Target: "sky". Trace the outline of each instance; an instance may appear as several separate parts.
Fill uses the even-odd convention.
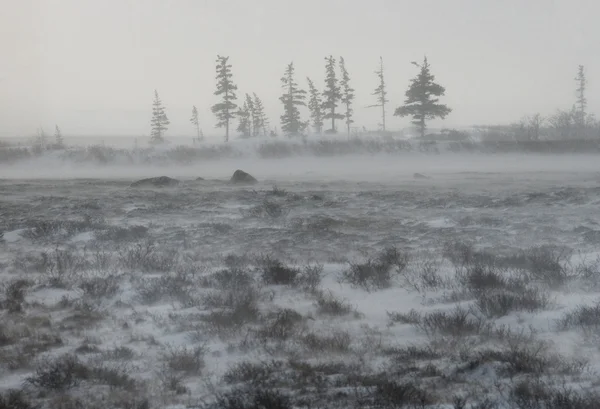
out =
[[[149,136],[151,108],[155,88],[165,105],[171,124],[166,136],[194,135],[189,119],[193,104],[198,107],[202,129],[206,135],[222,135],[209,108],[218,101],[215,91],[215,62],[217,55],[229,56],[239,97],[255,91],[263,101],[272,125],[279,128],[281,79],[287,64],[294,61],[298,83],[306,89],[306,76],[323,88],[325,56],[344,57],[355,92],[355,125],[375,130],[380,120],[378,109],[366,107],[376,102],[372,93],[378,83],[375,75],[380,55],[384,60],[389,102],[388,129],[401,129],[410,125],[410,118],[392,117],[394,109],[403,103],[407,86],[417,70],[410,61],[421,61],[426,54],[437,82],[446,87],[446,95],[440,99],[454,110],[444,121],[433,121],[430,126],[447,127],[508,123],[538,112],[548,116],[560,108],[569,109],[575,100],[575,77],[578,65],[586,66],[589,110],[600,111],[600,51],[600,1],[591,0],[187,0],[0,0],[0,137],[33,136],[41,126],[50,134],[57,123],[65,136]],[[308,119],[308,110],[303,109],[303,118]]]

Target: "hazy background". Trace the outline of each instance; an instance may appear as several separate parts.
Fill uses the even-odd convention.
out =
[[[295,61],[298,82],[305,87],[307,75],[322,87],[325,55],[344,56],[356,93],[356,125],[374,129],[380,119],[378,110],[363,108],[375,101],[370,94],[376,85],[375,71],[380,55],[384,57],[389,94],[389,129],[407,127],[410,119],[390,117],[394,108],[402,103],[407,83],[417,70],[409,63],[428,54],[434,76],[448,91],[443,101],[455,110],[442,124],[446,126],[467,126],[473,124],[506,123],[535,112],[550,114],[557,108],[569,108],[574,101],[575,77],[578,63],[587,67],[589,112],[600,107],[599,67],[600,5],[596,0],[368,0],[301,0],[0,0],[0,136],[31,136],[42,125],[50,134],[57,123],[66,135],[148,135],[153,91],[157,87],[172,123],[166,136],[194,134],[189,119],[193,103],[199,108],[205,134],[221,134],[209,109],[213,103],[215,55],[229,55],[240,98],[246,92],[255,92],[263,99],[272,125],[279,127],[280,105],[280,79],[288,62]]]

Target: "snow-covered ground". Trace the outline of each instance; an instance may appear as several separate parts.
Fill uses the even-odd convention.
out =
[[[600,361],[600,261],[600,163],[593,156],[479,155],[413,155],[350,156],[331,158],[229,159],[176,167],[14,166],[2,168],[0,187],[0,271],[3,286],[0,298],[0,389],[22,389],[24,398],[52,407],[68,407],[202,407],[219,398],[217,407],[291,407],[250,405],[249,400],[290,399],[296,407],[397,407],[459,408],[460,397],[479,408],[560,408],[544,405],[562,393],[582,408],[598,396]],[[181,185],[170,188],[136,189],[128,187],[134,179],[164,175],[181,179]],[[231,185],[225,181],[238,168],[252,173],[261,182],[250,186]],[[232,406],[232,395],[248,400],[247,406]],[[415,171],[431,179],[413,179]]]

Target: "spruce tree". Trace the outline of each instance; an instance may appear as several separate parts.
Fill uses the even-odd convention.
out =
[[[165,112],[165,109],[162,103],[156,90],[155,91],[155,96],[153,104],[152,112],[151,127],[151,143],[160,143],[164,142],[164,134],[170,122]]]
[[[264,107],[262,102],[260,98],[253,92],[253,104],[255,112],[256,120],[255,126],[257,135],[262,131],[263,135],[267,136],[268,132],[267,131],[269,124],[268,119],[264,111]]]
[[[421,69],[416,77],[412,79],[408,89],[405,94],[406,96],[405,105],[396,109],[394,115],[402,117],[409,116],[413,117],[412,123],[419,127],[421,137],[425,137],[426,124],[426,120],[433,119],[437,117],[444,119],[452,110],[443,104],[438,104],[439,98],[433,98],[445,95],[445,88],[434,82],[435,78],[430,72],[429,65],[426,56],[422,65],[415,62],[412,63]]]
[[[225,127],[225,142],[229,142],[229,134],[230,120],[234,118],[234,114],[237,107],[235,103],[237,99],[236,93],[237,87],[233,82],[232,78],[231,67],[228,63],[229,57],[218,56],[216,62],[216,71],[217,89],[214,93],[214,95],[221,96],[221,102],[213,105],[211,109],[218,119],[217,127]]]
[[[341,93],[336,76],[335,69],[336,60],[331,56],[325,58],[326,62],[326,70],[325,89],[323,92],[323,110],[327,113],[322,117],[325,119],[331,119],[332,123],[330,133],[336,133],[335,122],[336,119],[343,119],[345,116],[335,112],[338,105],[338,102],[341,98]]]
[[[236,113],[238,118],[239,123],[238,124],[237,131],[241,133],[244,138],[250,137],[252,129],[251,114],[247,99],[246,99],[241,109]]]
[[[199,141],[201,140],[198,111],[196,107],[197,106],[193,106],[192,112],[192,116],[190,119],[190,121],[194,126],[196,128],[197,138],[196,140]]]
[[[288,65],[284,75],[281,79],[284,94],[280,97],[280,101],[283,103],[284,109],[284,113],[281,117],[282,130],[286,135],[291,136],[300,135],[306,127],[306,123],[301,120],[298,106],[306,106],[304,101],[306,92],[298,88],[298,84],[294,81],[294,67],[293,62]]]
[[[384,133],[386,132],[386,113],[385,106],[388,101],[386,97],[387,95],[385,80],[384,75],[383,60],[380,56],[380,65],[379,69],[375,72],[379,80],[379,84],[372,94],[372,95],[376,96],[377,103],[369,106],[370,107],[381,107],[382,111],[382,119],[381,126]]]
[[[58,126],[59,125],[55,125],[55,143],[57,148],[63,148],[64,146],[64,140],[61,132]]]
[[[345,107],[345,111],[344,116],[347,127],[347,132],[349,138],[350,136],[350,127],[353,122],[353,113],[352,104],[355,97],[354,89],[350,87],[349,83],[350,79],[345,64],[343,57],[340,57],[340,69],[342,78],[340,83],[341,93],[341,101]]]
[[[586,116],[587,100],[585,94],[587,83],[583,65],[579,65],[577,77],[576,76],[575,80],[578,86],[576,90],[577,94],[577,99],[576,103],[577,109],[577,122],[581,130],[585,129],[586,123]]]
[[[252,98],[249,94],[245,94],[245,104],[247,105],[249,113],[250,131],[250,136],[257,137],[258,133],[257,123],[258,119],[257,116],[256,107],[254,106],[254,102]]]
[[[309,99],[308,106],[310,113],[310,117],[312,121],[313,128],[316,133],[320,135],[322,133],[323,123],[323,118],[322,103],[319,91],[317,89],[311,79],[307,77],[309,88]]]

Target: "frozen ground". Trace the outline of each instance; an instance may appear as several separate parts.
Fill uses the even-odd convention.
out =
[[[3,168],[0,183],[0,268],[3,286],[0,300],[0,389],[22,389],[12,397],[52,407],[208,407],[215,401],[222,408],[349,407],[576,409],[596,407],[600,377],[600,275],[600,161],[588,156],[426,155],[399,156],[214,161],[187,167],[73,167]],[[137,178],[163,175],[180,178],[180,187],[135,190],[128,185]],[[256,186],[234,186],[225,182],[237,167],[246,170],[261,180]],[[413,179],[415,171],[432,178]]]

